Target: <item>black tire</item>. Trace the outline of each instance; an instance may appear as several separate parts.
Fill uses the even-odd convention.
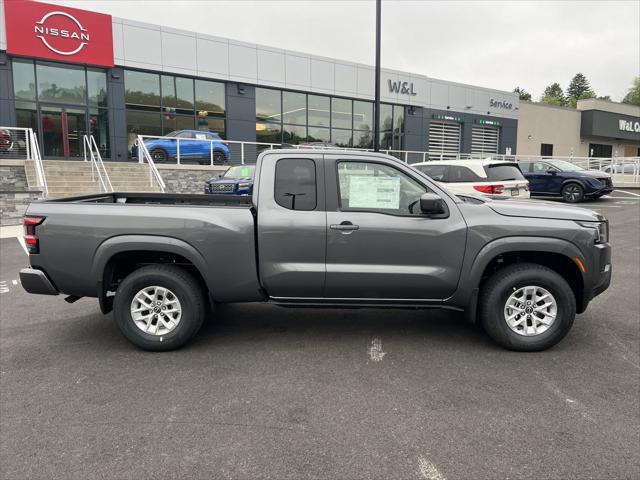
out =
[[[582,201],[584,197],[584,190],[580,184],[573,182],[564,185],[561,192],[563,200],[568,203],[578,203]]]
[[[150,155],[154,162],[165,163],[168,161],[168,155],[167,151],[162,148],[155,148],[151,150]]]
[[[213,164],[216,165],[223,165],[226,163],[227,159],[224,153],[220,151],[214,151],[213,154]]]
[[[498,271],[487,281],[482,290],[480,300],[480,318],[483,328],[490,337],[505,348],[518,351],[540,351],[551,347],[563,339],[572,327],[576,313],[576,302],[574,294],[566,280],[553,270],[541,265],[530,263],[522,263],[508,266]],[[545,288],[554,298],[557,304],[556,317],[547,330],[537,335],[527,336],[517,333],[508,326],[504,311],[506,303],[512,293],[525,286],[533,286]]]
[[[169,265],[149,265],[136,270],[129,275],[122,281],[117,290],[114,301],[114,317],[117,324],[124,336],[135,345],[143,349],[153,351],[167,351],[180,348],[192,339],[200,328],[205,317],[206,307],[205,295],[198,281],[188,272],[180,267]],[[155,335],[142,331],[134,322],[131,311],[131,306],[136,294],[145,287],[158,286],[169,289],[177,298],[180,304],[182,314],[179,321],[173,330],[163,335]]]

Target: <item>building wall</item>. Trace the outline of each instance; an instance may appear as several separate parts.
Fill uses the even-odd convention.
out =
[[[586,156],[586,147],[581,142],[580,136],[581,120],[581,112],[575,109],[545,105],[527,102],[521,102],[519,108],[519,115],[517,133],[517,153],[521,155],[541,155],[541,144],[553,144],[553,156]]]
[[[374,67],[356,63],[254,44],[125,19],[113,18],[114,57],[116,65],[234,82],[370,100],[374,99]],[[480,114],[497,115],[508,118],[517,118],[519,97],[514,93],[434,79],[421,75],[383,68],[381,76],[381,100],[385,102]],[[392,91],[388,82],[406,82],[404,91]]]

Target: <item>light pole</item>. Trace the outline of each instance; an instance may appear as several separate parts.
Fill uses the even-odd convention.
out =
[[[376,0],[376,43],[375,76],[375,89],[374,112],[374,134],[373,138],[374,146],[374,151],[378,152],[380,145],[380,55],[381,33],[381,0]]]

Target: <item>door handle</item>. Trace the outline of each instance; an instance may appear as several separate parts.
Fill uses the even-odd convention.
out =
[[[355,225],[348,221],[344,221],[339,224],[331,224],[330,227],[331,229],[340,231],[345,232],[349,232],[354,231],[359,229],[359,225]]]

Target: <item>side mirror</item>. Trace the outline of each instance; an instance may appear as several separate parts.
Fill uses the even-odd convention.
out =
[[[420,201],[420,208],[423,213],[429,215],[438,215],[446,213],[446,208],[444,200],[437,195],[433,193],[426,193],[421,196]]]
[[[547,169],[546,173],[554,175],[557,173],[557,170],[553,168],[548,168],[550,169]]]

